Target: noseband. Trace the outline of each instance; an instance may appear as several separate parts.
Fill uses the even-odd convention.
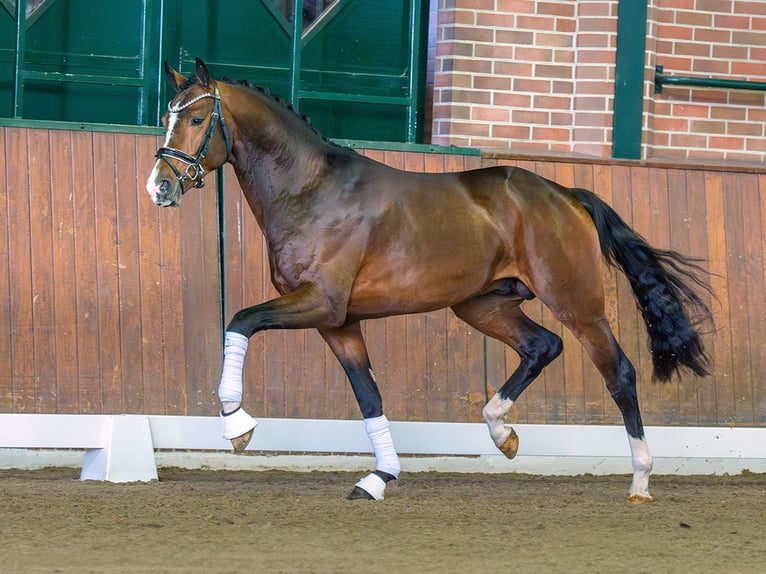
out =
[[[201,165],[219,122],[224,140],[227,157],[230,150],[229,136],[224,118],[221,111],[220,96],[216,85],[213,93],[206,92],[182,104],[168,105],[168,112],[177,113],[189,107],[196,102],[205,98],[214,98],[214,104],[209,125],[203,142],[195,156],[171,147],[160,147],[155,154],[155,158],[165,161],[173,171],[182,190],[185,182],[190,181],[194,183],[193,187],[202,188],[205,184],[203,179],[204,171]],[[187,165],[182,173],[169,159],[170,158],[178,160]]]

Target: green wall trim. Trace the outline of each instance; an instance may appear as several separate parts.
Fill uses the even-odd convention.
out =
[[[50,129],[74,131],[85,131],[136,134],[153,135],[160,136],[164,135],[164,130],[159,127],[116,124],[83,123],[75,122],[5,118],[0,117],[0,127],[12,127],[36,129]],[[335,139],[333,143],[355,149],[362,149],[454,155],[481,156],[481,151],[477,148],[467,148],[452,146],[442,146],[427,144],[357,140]]]
[[[619,0],[618,10],[616,64],[616,73],[614,95],[613,134],[612,157],[624,159],[641,159],[641,150],[642,130],[646,40],[647,0]]]
[[[74,131],[86,131],[154,135],[163,135],[164,131],[162,127],[129,125],[123,124],[112,124],[90,123],[60,121],[13,118],[6,118],[0,117],[0,127],[14,127],[40,129],[50,129]]]
[[[389,151],[396,151],[422,153],[430,153],[446,155],[456,155],[481,156],[481,150],[477,148],[470,148],[451,146],[443,146],[427,144],[404,143],[398,142],[372,141],[337,139],[331,140],[337,144],[346,147],[357,149],[363,149]]]

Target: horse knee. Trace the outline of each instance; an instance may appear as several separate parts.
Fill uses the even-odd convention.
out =
[[[541,330],[540,334],[522,348],[519,353],[537,367],[535,370],[538,374],[543,368],[549,364],[561,354],[563,350],[563,343],[561,338],[549,331],[545,330]]]

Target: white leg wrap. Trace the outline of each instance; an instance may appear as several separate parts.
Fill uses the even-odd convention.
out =
[[[389,422],[384,414],[379,417],[364,419],[365,427],[373,449],[376,459],[376,469],[387,473],[397,478],[400,471],[400,462],[394,446],[389,427]]]
[[[237,438],[254,429],[258,425],[257,421],[246,412],[243,408],[240,407],[229,413],[221,413],[222,433],[224,439],[232,439]]]
[[[356,487],[360,488],[369,494],[375,500],[384,500],[384,493],[386,485],[385,481],[377,475],[373,473],[371,473],[358,481],[355,485]]]
[[[653,460],[648,448],[645,439],[637,439],[629,436],[628,438],[631,450],[632,462],[634,473],[629,495],[634,495],[651,500],[648,488],[650,475],[652,470]]]
[[[222,374],[220,383],[218,389],[218,394],[221,401],[239,404],[242,400],[243,382],[243,369],[244,361],[248,346],[248,338],[243,335],[236,333],[227,331],[225,335],[224,354]]]

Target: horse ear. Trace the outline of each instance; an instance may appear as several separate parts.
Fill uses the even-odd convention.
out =
[[[205,89],[208,89],[210,85],[210,76],[206,65],[200,58],[196,58],[196,73],[198,81]]]
[[[184,84],[187,80],[187,78],[177,71],[166,61],[164,63],[164,67],[168,80],[177,93],[179,91],[179,87]]]

